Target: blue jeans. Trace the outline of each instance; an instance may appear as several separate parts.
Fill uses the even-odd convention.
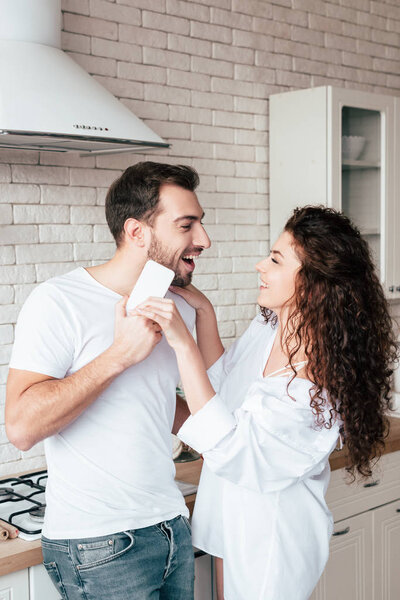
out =
[[[180,515],[171,520],[147,527],[94,538],[55,540],[42,537],[42,549],[45,567],[63,600],[194,600],[194,557],[191,536],[190,525],[186,517]]]

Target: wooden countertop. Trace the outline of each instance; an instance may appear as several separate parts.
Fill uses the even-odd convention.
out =
[[[41,544],[40,540],[29,542],[17,538],[12,540],[9,539],[4,542],[0,542],[0,576],[20,570],[38,564],[42,562]],[[179,463],[176,465],[177,479],[191,483],[198,484],[200,476],[202,464],[202,459],[187,463]],[[400,418],[391,417],[390,420],[390,432],[386,442],[384,454],[400,450]],[[330,464],[332,470],[343,468],[346,463],[346,449],[333,452],[330,458]],[[192,513],[195,500],[195,493],[185,498],[186,504]]]

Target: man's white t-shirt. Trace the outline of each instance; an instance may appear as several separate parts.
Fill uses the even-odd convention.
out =
[[[174,481],[175,469],[172,459],[171,430],[174,420],[176,401],[175,391],[179,375],[175,354],[164,337],[146,359],[123,371],[77,419],[57,434],[45,439],[45,450],[49,476],[46,494],[47,504],[43,534],[51,539],[94,537],[144,527],[188,513],[184,500]],[[35,288],[22,308],[18,320],[10,367],[40,373],[60,379],[73,374],[108,348],[113,343],[115,305],[122,297],[99,283],[83,268],[78,268],[67,274],[53,278]],[[196,312],[178,295],[168,292],[166,297],[173,298],[189,330],[193,330]]]

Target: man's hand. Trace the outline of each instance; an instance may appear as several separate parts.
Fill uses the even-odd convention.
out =
[[[129,296],[125,296],[116,304],[115,313],[115,326],[114,341],[109,349],[108,353],[113,355],[116,361],[125,369],[144,360],[152,351],[162,338],[161,327],[151,319],[142,315],[134,314],[126,314],[126,304]]]

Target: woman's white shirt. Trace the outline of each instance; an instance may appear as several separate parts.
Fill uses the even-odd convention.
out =
[[[225,600],[307,600],[321,575],[329,554],[329,540],[332,530],[332,518],[324,499],[330,476],[328,457],[339,439],[339,423],[335,421],[330,429],[316,427],[310,404],[311,381],[297,377],[286,389],[292,374],[264,378],[263,373],[277,330],[258,315],[244,334],[207,372],[216,394],[203,408],[185,422],[178,434],[183,441],[204,455],[204,463],[192,523],[194,545],[213,555],[224,558]]]

